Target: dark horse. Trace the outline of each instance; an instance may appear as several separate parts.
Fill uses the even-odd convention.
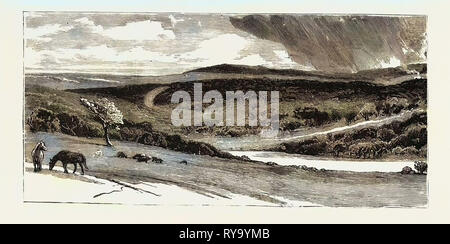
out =
[[[43,141],[39,141],[41,142],[37,143],[33,150],[31,154],[34,168],[34,172],[38,172],[42,170],[42,162],[44,158],[44,151],[47,151],[47,148],[44,142]]]
[[[81,168],[81,174],[84,175],[84,168],[86,168],[86,170],[90,170],[89,169],[86,164],[86,159],[84,155],[80,153],[72,152],[64,150],[59,152],[50,160],[49,165],[49,170],[52,170],[55,165],[58,161],[61,161],[63,165],[64,171],[64,173],[68,173],[67,168],[67,164],[72,164],[74,165],[74,169],[73,173],[77,172],[77,164],[79,164]]]

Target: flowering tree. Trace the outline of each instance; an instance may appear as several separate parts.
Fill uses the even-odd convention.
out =
[[[107,145],[112,147],[109,137],[108,130],[111,128],[115,128],[120,129],[117,127],[123,123],[123,115],[121,111],[116,107],[114,103],[105,98],[100,99],[96,101],[90,101],[84,98],[80,99],[81,104],[87,108],[96,115],[97,120],[102,124],[104,132],[104,137]]]

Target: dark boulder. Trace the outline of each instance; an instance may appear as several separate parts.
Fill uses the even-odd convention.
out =
[[[147,162],[154,159],[152,157],[145,154],[137,154],[133,156],[133,159],[136,159],[138,163],[139,162],[142,162],[149,163]]]
[[[125,155],[127,154],[121,151],[117,153],[116,156],[117,157],[122,158],[126,158],[129,156]]]
[[[274,166],[279,165],[274,162],[267,162],[266,165],[270,166]]]
[[[241,159],[245,161],[251,161],[251,160],[248,156],[244,155],[242,157],[241,155]]]
[[[162,164],[163,162],[163,160],[159,158],[155,157],[152,157],[152,162],[159,164]]]
[[[414,171],[411,167],[407,166],[405,167],[404,167],[400,173],[404,175],[413,174],[414,174]]]

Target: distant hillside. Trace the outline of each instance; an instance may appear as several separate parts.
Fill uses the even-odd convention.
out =
[[[197,69],[181,74],[162,76],[144,76],[122,75],[94,74],[64,73],[59,73],[25,74],[25,86],[32,86],[37,85],[60,90],[111,87],[145,84],[168,84],[182,82],[203,81],[219,79],[225,80],[234,79],[254,79],[267,78],[275,80],[304,80],[330,82],[343,82],[362,81],[387,85],[398,84],[404,81],[412,79],[418,74],[426,74],[427,67],[426,64],[416,64],[405,67],[390,68],[361,71],[357,73],[336,73],[313,71],[306,71],[291,69],[273,69],[260,66],[252,66],[223,64],[221,65],[212,66]]]
[[[267,74],[274,75],[284,75],[282,76],[289,75],[295,76],[314,75],[321,75],[320,72],[310,71],[306,71],[291,69],[273,69],[262,66],[248,66],[244,65],[224,64],[219,64],[221,65],[216,65],[192,70],[184,73],[200,72],[221,73],[233,73],[238,74],[267,75]]]
[[[351,81],[365,81],[370,82],[379,79],[391,79],[414,74],[418,74],[425,75],[427,72],[427,64],[423,63],[416,64],[413,64],[402,67],[378,69],[364,70],[354,73],[338,73],[314,71],[307,71],[291,69],[273,69],[261,66],[252,66],[238,65],[224,64],[196,69],[185,73],[185,74],[194,73],[205,73],[228,74],[255,75],[267,75],[280,76],[281,79],[286,76],[298,77],[299,76],[307,78],[308,77],[314,77],[328,79],[335,79]]]
[[[34,74],[25,74],[25,86],[32,86],[37,85],[59,90],[72,89],[107,87],[121,86],[135,84],[159,84],[190,81],[199,77],[185,74],[180,74],[160,76],[149,76],[127,75],[97,74],[79,73],[38,73]]]

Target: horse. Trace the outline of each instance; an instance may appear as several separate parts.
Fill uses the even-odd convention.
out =
[[[84,169],[89,170],[86,163],[86,159],[84,155],[80,153],[72,152],[65,150],[59,152],[50,160],[49,165],[49,170],[52,170],[55,165],[58,161],[61,161],[63,165],[64,171],[64,173],[68,174],[67,168],[67,164],[72,164],[74,165],[74,169],[73,173],[77,172],[77,164],[79,164],[81,169],[81,175],[84,175]]]
[[[47,151],[47,148],[44,142],[45,141],[40,141],[40,142],[36,144],[36,145],[32,151],[31,154],[34,168],[34,172],[38,172],[42,170],[42,162],[44,159],[44,151]]]

